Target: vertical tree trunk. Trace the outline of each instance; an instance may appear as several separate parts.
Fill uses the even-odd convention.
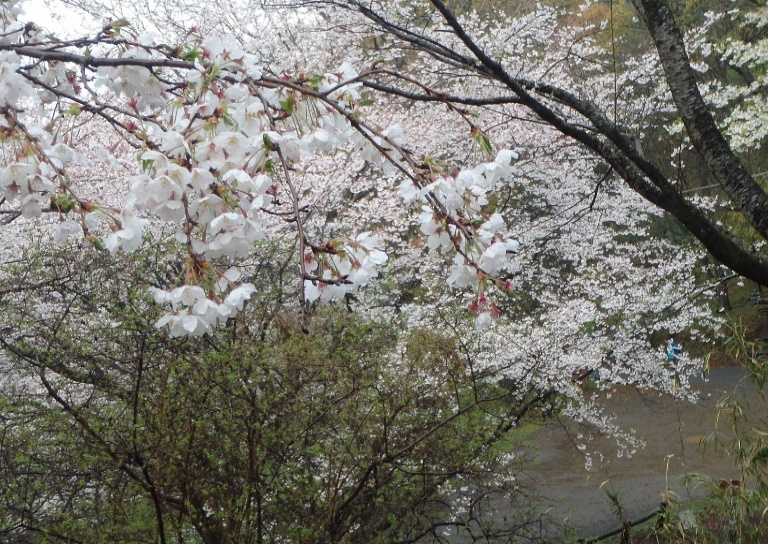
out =
[[[728,279],[726,279],[726,275],[721,267],[721,263],[715,261],[712,266],[711,273],[709,275],[716,284],[716,294],[718,302],[721,308],[728,311],[732,310],[732,306],[728,289]]]
[[[716,124],[699,91],[684,44],[683,36],[665,0],[632,0],[654,41],[672,95],[692,143],[701,155],[710,172],[751,224],[764,238],[768,239],[768,196],[747,171],[733,152]]]

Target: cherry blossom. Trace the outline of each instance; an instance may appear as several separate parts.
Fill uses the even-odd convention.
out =
[[[461,69],[449,78],[436,60],[394,40],[391,47],[373,52],[310,17],[297,22],[296,50],[216,32],[180,31],[166,44],[129,25],[112,25],[109,35],[93,35],[90,42],[61,42],[55,58],[46,49],[33,47],[45,34],[24,37],[18,2],[4,2],[0,82],[7,87],[0,124],[8,134],[0,179],[5,198],[28,218],[55,214],[54,237],[61,242],[80,236],[113,253],[138,251],[146,237],[172,241],[186,252],[178,283],[151,288],[153,299],[168,311],[157,323],[176,336],[207,334],[237,315],[258,292],[248,281],[248,267],[260,265],[260,244],[276,243],[290,255],[296,286],[293,296],[304,320],[317,301],[352,300],[361,308],[389,308],[400,284],[422,282],[395,307],[415,323],[439,326],[440,309],[461,308],[457,329],[476,340],[482,363],[532,387],[556,387],[578,397],[572,374],[582,368],[610,369],[610,379],[669,388],[671,370],[664,367],[647,331],[677,331],[711,323],[703,303],[687,304],[685,295],[699,288],[689,271],[700,269],[698,249],[645,240],[648,226],[663,219],[659,212],[620,183],[595,157],[542,123],[516,101],[500,102],[501,86],[489,80],[481,85]],[[606,53],[588,31],[558,26],[558,10],[541,6],[491,33],[483,20],[466,16],[466,29],[489,54],[498,55],[508,72],[565,89],[577,88],[634,130],[672,110],[665,89],[646,90],[661,67],[643,55],[610,75],[589,60]],[[105,203],[76,182],[78,173],[90,168],[109,170],[130,187],[124,200]],[[464,49],[458,38],[437,23],[419,30],[428,39],[460,54]],[[359,13],[338,10],[339,28],[354,28],[363,37],[375,32]],[[96,144],[67,127],[98,118],[105,141]],[[380,92],[374,85],[388,85],[424,98],[420,100]],[[558,111],[562,122],[584,123],[584,115],[564,108]],[[621,86],[629,99],[616,101],[615,85]],[[395,74],[402,52],[408,62]],[[681,367],[688,372],[695,363],[683,360]],[[416,7],[401,6],[406,16]]]

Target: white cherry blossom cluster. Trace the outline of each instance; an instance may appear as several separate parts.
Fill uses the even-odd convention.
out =
[[[157,327],[168,326],[172,335],[201,335],[237,313],[255,289],[233,272],[236,262],[253,254],[254,244],[289,227],[299,250],[302,303],[338,299],[368,284],[388,259],[378,238],[369,232],[313,241],[303,226],[308,210],[294,180],[305,173],[317,153],[350,153],[389,174],[403,173],[414,182],[411,196],[405,183],[402,190],[409,201],[418,198],[424,205],[419,221],[429,247],[456,254],[457,266],[449,281],[455,288],[472,288],[484,299],[488,285],[505,286],[497,277],[506,268],[517,243],[503,236],[504,220],[488,210],[488,192],[513,173],[514,152],[501,151],[493,161],[449,175],[443,167],[425,170],[405,147],[406,140],[398,124],[383,128],[365,119],[361,79],[354,65],[346,61],[329,74],[271,74],[231,36],[214,35],[173,46],[157,43],[149,32],[135,34],[125,22],[109,23],[95,39],[57,42],[56,59],[48,58],[50,48],[33,49],[39,40],[51,38],[18,21],[18,2],[2,4],[3,40],[10,49],[0,51],[0,84],[4,116],[0,116],[3,147],[15,158],[0,169],[0,186],[8,203],[16,203],[24,217],[36,218],[49,210],[60,217],[54,237],[59,243],[82,234],[96,246],[112,252],[137,250],[154,224],[173,225],[175,240],[188,249],[183,285],[153,292],[155,301],[170,308]],[[83,164],[85,156],[61,141],[58,135],[71,122],[85,115],[98,115],[136,148],[139,170],[129,177],[130,191],[124,205],[117,208],[80,198],[70,185],[69,164]],[[480,304],[478,313],[490,315],[497,311],[493,303]],[[102,150],[105,161],[117,162],[110,152]],[[25,54],[41,60],[31,64]]]
[[[690,31],[687,36],[690,53],[701,65],[700,71],[706,71],[715,66],[719,72],[724,66],[746,76],[742,79],[730,80],[726,78],[712,77],[705,80],[700,84],[705,98],[718,112],[731,146],[740,152],[765,146],[768,138],[768,125],[764,121],[768,115],[765,93],[768,77],[766,73],[766,60],[768,56],[768,40],[765,36],[765,29],[768,25],[768,6],[761,5],[752,10],[743,10],[734,9],[724,13],[707,13],[705,25]],[[722,25],[739,28],[738,32],[729,29],[727,38],[722,38]],[[736,36],[750,36],[742,40]]]
[[[494,160],[460,172],[453,177],[441,171],[432,182],[420,188],[409,179],[401,184],[401,195],[408,201],[418,200],[424,203],[419,218],[421,232],[427,237],[426,244],[429,249],[455,251],[453,266],[447,281],[450,286],[457,289],[469,288],[476,291],[477,296],[469,310],[477,316],[476,326],[483,329],[499,314],[497,307],[487,299],[485,292],[487,285],[491,283],[504,289],[510,289],[512,284],[498,278],[510,264],[511,257],[519,248],[519,242],[504,234],[505,226],[503,217],[498,213],[487,213],[488,198],[486,193],[493,192],[499,182],[508,180],[514,173],[513,164],[519,156],[512,150],[501,150]]]
[[[252,284],[246,283],[229,290],[230,286],[240,279],[241,273],[234,269],[229,269],[221,274],[220,278],[214,285],[213,293],[217,296],[211,297],[210,292],[197,285],[184,285],[169,291],[151,287],[150,291],[154,296],[155,302],[162,304],[170,304],[173,311],[162,317],[155,325],[159,328],[165,326],[169,327],[171,336],[201,335],[212,332],[213,327],[224,322],[229,318],[234,316],[243,309],[244,304],[256,290]]]
[[[189,247],[188,285],[166,292],[154,292],[157,303],[170,304],[172,310],[158,322],[158,326],[169,325],[172,334],[205,334],[216,324],[236,314],[255,289],[249,284],[238,285],[238,279],[230,277],[212,287],[207,277],[216,270],[209,264],[216,259],[228,262],[251,255],[255,242],[264,238],[269,209],[278,209],[274,201],[280,189],[294,199],[289,173],[303,160],[316,152],[328,151],[342,144],[353,132],[343,113],[357,98],[354,90],[346,89],[339,78],[354,77],[350,66],[343,66],[339,73],[313,79],[311,84],[321,92],[326,91],[344,103],[335,110],[320,101],[310,99],[295,89],[254,89],[252,77],[259,75],[251,62],[240,75],[242,80],[228,86],[221,79],[208,82],[206,72],[238,68],[232,61],[248,57],[244,53],[233,49],[232,44],[212,43],[207,40],[202,44],[206,59],[213,62],[217,53],[222,55],[218,64],[204,66],[191,78],[193,90],[188,104],[178,107],[168,128],[156,129],[158,146],[140,154],[145,172],[133,178],[126,210],[135,209],[177,226],[176,239]],[[330,300],[366,284],[377,272],[375,266],[387,260],[373,238],[364,234],[351,241],[332,240],[319,251],[322,273],[307,280],[306,298]],[[129,228],[141,228],[141,223],[123,221],[123,228],[114,235],[109,249],[133,249],[131,242],[140,237]],[[301,221],[299,214],[292,214],[293,221]]]
[[[378,276],[378,267],[387,262],[387,255],[381,250],[380,241],[367,232],[359,235],[353,240],[331,240],[327,246],[306,255],[303,262],[305,299],[309,302],[317,300],[329,301],[338,300],[348,293],[354,292],[358,287],[367,285],[370,280]]]

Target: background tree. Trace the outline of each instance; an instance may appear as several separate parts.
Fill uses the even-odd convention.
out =
[[[472,356],[449,332],[403,331],[398,322],[317,315],[310,335],[303,334],[295,317],[286,315],[279,305],[280,285],[272,284],[272,296],[263,295],[226,328],[204,339],[173,340],[153,326],[159,312],[146,297],[141,281],[148,275],[164,278],[166,248],[154,247],[122,262],[86,251],[75,259],[44,248],[26,256],[23,266],[6,267],[1,296],[6,325],[0,341],[8,358],[3,363],[0,477],[0,533],[6,542],[277,542],[288,541],[361,542],[441,541],[448,534],[464,533],[471,538],[511,539],[538,534],[537,514],[516,477],[527,457],[510,432],[527,418],[557,401],[553,391],[544,392],[476,371]],[[252,279],[256,285],[270,285],[275,271],[263,269]]]
[[[664,161],[646,156],[635,144],[634,135],[645,133],[645,127],[616,116],[617,106],[632,96],[633,86],[617,85],[619,73],[610,78],[613,84],[598,95],[588,95],[589,86],[573,80],[583,65],[572,49],[568,50],[554,62],[541,61],[532,74],[521,70],[520,63],[502,54],[486,28],[472,26],[457,19],[444,3],[438,0],[431,3],[434,11],[427,29],[410,23],[410,7],[399,11],[389,4],[367,5],[353,1],[341,3],[366,17],[390,36],[453,68],[455,78],[477,78],[486,83],[483,96],[468,96],[463,102],[520,104],[534,118],[551,126],[567,137],[589,149],[608,164],[631,188],[650,202],[673,215],[721,262],[740,274],[765,285],[768,278],[765,256],[744,244],[710,217],[707,211],[677,189],[673,177],[665,171]],[[712,179],[723,189],[734,210],[743,215],[753,231],[763,240],[766,236],[765,215],[768,203],[764,190],[750,175],[732,152],[700,94],[685,48],[682,34],[665,2],[637,2],[635,6],[653,40],[657,55],[647,60],[662,67],[664,84],[671,94],[673,101],[663,103],[675,108],[693,145],[701,156]],[[608,51],[593,48],[587,57],[618,70]],[[389,92],[417,96],[409,80],[399,80],[404,85],[398,90],[396,83]],[[571,40],[562,43],[566,48],[581,48],[585,34],[575,34]],[[366,78],[373,89],[386,90],[375,70]],[[434,88],[428,100],[452,101]],[[662,81],[659,73],[653,83],[657,85]],[[656,69],[650,64],[651,74]]]

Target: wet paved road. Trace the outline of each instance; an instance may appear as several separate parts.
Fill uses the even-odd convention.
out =
[[[615,440],[600,436],[590,443],[588,451],[604,452],[603,463],[595,460],[591,469],[586,471],[584,454],[576,449],[571,436],[581,431],[573,426],[553,424],[542,429],[532,441],[539,453],[539,462],[526,474],[534,487],[547,497],[559,502],[550,514],[553,521],[567,521],[582,538],[599,535],[620,526],[606,492],[616,492],[629,520],[636,520],[659,506],[662,492],[669,486],[681,500],[705,495],[704,488],[688,489],[680,482],[685,473],[703,473],[714,478],[738,478],[738,472],[728,458],[709,449],[704,454],[698,443],[702,436],[713,431],[717,409],[716,404],[726,391],[731,394],[738,385],[738,398],[754,401],[756,397],[754,386],[739,383],[744,373],[738,368],[713,369],[709,382],[697,384],[703,400],[696,404],[661,396],[631,391],[604,400],[607,408],[618,415],[617,423],[624,428],[632,428],[647,444],[631,458],[617,458]]]

